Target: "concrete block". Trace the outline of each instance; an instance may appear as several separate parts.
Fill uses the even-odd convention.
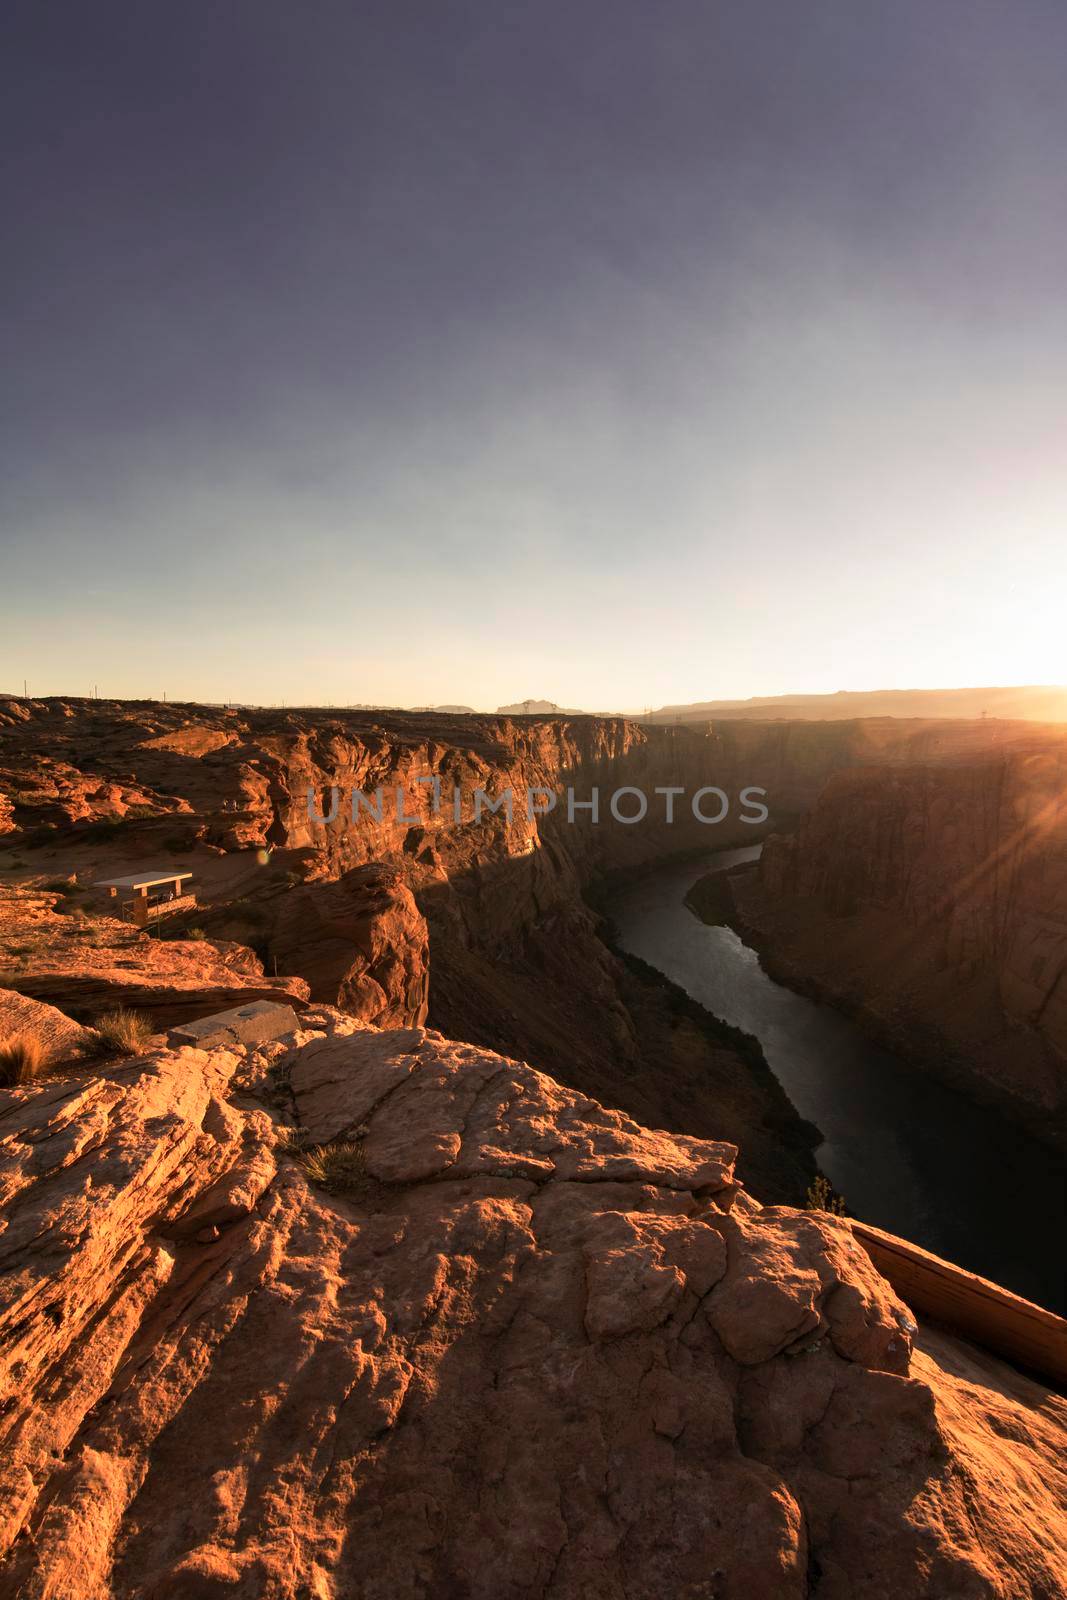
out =
[[[292,1007],[265,1000],[256,1000],[235,1008],[210,1015],[170,1029],[167,1042],[173,1047],[191,1046],[205,1049],[220,1045],[242,1044],[249,1046],[283,1037],[296,1031],[300,1023]]]

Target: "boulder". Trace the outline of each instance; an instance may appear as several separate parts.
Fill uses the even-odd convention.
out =
[[[427,1013],[429,980],[427,925],[399,871],[390,867],[371,865],[349,870],[338,881],[307,884],[293,889],[282,898],[271,941],[271,952],[280,970],[297,973],[308,982],[312,1000],[337,1006],[366,1023],[382,1027],[404,1027],[423,1023]]]
[[[30,1035],[45,1047],[51,1064],[77,1057],[79,1047],[86,1037],[86,1029],[55,1007],[38,1001],[10,989],[2,989],[0,993],[0,1044],[20,1035]]]

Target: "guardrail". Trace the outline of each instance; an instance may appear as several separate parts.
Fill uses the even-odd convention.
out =
[[[853,1234],[882,1274],[913,1310],[1041,1377],[1067,1393],[1067,1320],[915,1245],[855,1219],[848,1219]]]

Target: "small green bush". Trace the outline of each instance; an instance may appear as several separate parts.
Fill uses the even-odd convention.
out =
[[[101,1016],[92,1027],[83,1047],[84,1053],[93,1056],[101,1056],[114,1054],[137,1055],[143,1053],[152,1039],[153,1031],[151,1024],[143,1014],[124,1007],[120,1007]]]
[[[34,1036],[24,1033],[11,1037],[0,1045],[0,1086],[10,1087],[29,1083],[39,1076],[47,1062],[48,1053],[44,1045]]]

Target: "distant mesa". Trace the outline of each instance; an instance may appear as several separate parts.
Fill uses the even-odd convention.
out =
[[[516,714],[521,715],[585,715],[582,711],[576,708],[566,708],[547,700],[537,698],[497,707],[497,714],[504,715]]]
[[[744,700],[723,700],[666,706],[637,719],[652,724],[718,718],[813,720],[845,720],[874,717],[970,719],[988,717],[1044,722],[1067,722],[1067,686],[1013,686],[1003,687],[861,691],[840,690],[832,694],[755,697]]]

